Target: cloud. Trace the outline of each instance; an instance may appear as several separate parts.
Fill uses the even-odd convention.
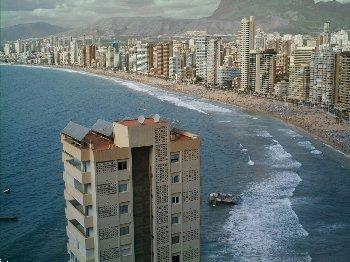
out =
[[[159,16],[177,18],[198,18],[211,15],[218,5],[221,0],[1,0],[1,27],[22,23],[42,21],[67,27],[73,27],[90,23],[103,18],[121,16],[125,17],[140,16]],[[340,2],[350,2],[350,0],[343,0]]]

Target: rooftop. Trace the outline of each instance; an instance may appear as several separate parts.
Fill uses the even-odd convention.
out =
[[[153,119],[155,118],[145,118],[143,124],[139,124],[141,123],[137,120],[139,119],[129,119],[120,121],[116,121],[119,123],[126,126],[131,127],[139,126],[144,125],[152,125],[158,123],[166,123],[166,121],[164,120],[160,120],[157,122]]]
[[[67,138],[65,140],[82,148],[90,148],[94,150],[105,150],[117,147],[114,143],[113,124],[109,122],[99,119],[92,127],[91,129],[80,125],[73,122],[69,122],[67,126],[62,130],[62,134]],[[165,120],[158,119],[152,118],[145,118],[142,125],[138,119],[130,119],[118,121],[118,123],[129,127],[135,127],[145,125],[153,125],[157,123],[169,123]],[[182,140],[191,140],[200,138],[197,135],[184,131],[177,129],[172,129],[170,132],[170,141],[174,142]]]

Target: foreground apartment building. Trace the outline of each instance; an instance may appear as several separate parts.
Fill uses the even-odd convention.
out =
[[[63,149],[62,155],[64,166],[63,176],[65,183],[66,214],[68,242],[67,246],[71,261],[200,261],[200,138],[193,134],[177,130],[171,130],[169,123],[156,117],[124,120],[111,123],[99,119],[90,129],[71,122],[64,129],[61,134]]]

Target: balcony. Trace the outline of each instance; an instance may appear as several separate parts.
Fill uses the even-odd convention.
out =
[[[69,160],[64,162],[64,170],[77,180],[82,184],[86,184],[91,183],[91,173],[89,172],[82,172],[80,166],[75,163],[76,162],[70,161]]]
[[[94,217],[86,215],[84,211],[84,206],[80,205],[80,204],[78,201],[74,200],[69,200],[71,201],[67,201],[66,214],[67,219],[70,220],[74,219],[78,221],[80,224],[86,228],[90,228],[93,227],[93,218]]]
[[[72,220],[70,221],[68,220],[67,230],[67,234],[69,237],[72,233],[79,243],[83,245],[85,249],[90,249],[94,248],[94,238],[90,236],[87,236],[84,231],[84,227],[79,224],[76,220]]]
[[[86,206],[92,205],[92,195],[90,194],[84,193],[79,190],[76,188],[75,188],[66,182],[65,185],[65,190],[67,194],[77,200],[81,205]],[[68,200],[72,199],[68,197],[67,200]]]
[[[67,153],[75,158],[80,161],[88,161],[90,158],[89,149],[80,147],[79,145],[72,143],[71,139],[65,137],[65,136],[61,136],[61,141],[63,145],[63,151]]]

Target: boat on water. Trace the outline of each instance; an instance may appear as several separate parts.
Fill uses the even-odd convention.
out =
[[[208,200],[211,205],[214,206],[222,204],[226,204],[233,205],[238,204],[238,203],[241,199],[241,197],[237,195],[220,193],[211,193]]]

